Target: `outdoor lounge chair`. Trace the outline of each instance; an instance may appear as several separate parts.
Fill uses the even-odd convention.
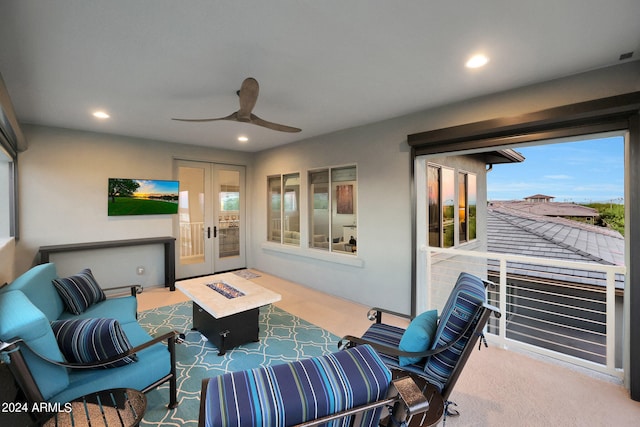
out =
[[[370,346],[364,345],[314,358],[243,371],[231,372],[203,380],[200,403],[199,427],[263,426],[278,427],[293,426],[300,427],[323,426],[345,427],[402,426],[408,417],[425,411],[428,407],[427,401],[414,381],[408,377],[391,380],[391,373],[378,354]]]
[[[22,394],[21,401],[27,402],[29,407],[44,402],[63,404],[102,390],[128,388],[146,392],[164,383],[169,383],[169,409],[178,406],[175,344],[178,333],[170,331],[154,338],[137,322],[137,286],[129,287],[132,296],[107,298],[93,302],[78,314],[70,312],[54,285],[54,281],[65,281],[74,284],[74,304],[88,301],[89,283],[95,280],[88,270],[71,278],[59,279],[53,262],[33,267],[7,286],[0,289],[0,357],[7,366]],[[34,421],[40,421],[41,413],[29,411]]]
[[[457,411],[450,409],[449,405],[456,405],[448,400],[454,386],[473,348],[480,338],[486,344],[482,332],[491,314],[500,318],[500,311],[486,302],[486,286],[495,286],[494,284],[467,273],[461,273],[438,319],[435,310],[423,313],[412,320],[406,330],[398,327],[382,323],[382,314],[385,313],[408,318],[412,317],[378,308],[374,308],[369,311],[369,318],[375,321],[361,337],[345,336],[339,343],[339,347],[350,347],[369,343],[378,353],[384,362],[391,370],[394,378],[410,376],[421,386],[424,394],[430,402],[429,410],[417,421],[413,421],[410,425],[431,426],[447,415],[458,415]],[[414,351],[403,351],[408,347]]]

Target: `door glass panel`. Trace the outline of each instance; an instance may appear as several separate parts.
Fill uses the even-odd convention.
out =
[[[205,262],[204,227],[204,204],[205,172],[203,168],[183,167],[179,167],[179,179],[180,183],[179,204],[179,230],[180,264],[193,264]]]
[[[241,255],[240,254],[240,172],[231,170],[219,170],[217,175],[219,204],[218,223],[219,251],[219,257],[221,258]]]

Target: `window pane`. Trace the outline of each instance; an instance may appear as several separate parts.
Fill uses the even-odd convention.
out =
[[[467,177],[468,210],[469,217],[468,218],[468,236],[469,240],[473,240],[477,238],[476,227],[476,218],[477,196],[477,191],[476,176],[470,173]]]
[[[300,226],[299,207],[300,179],[299,174],[296,174],[283,175],[284,194],[283,201],[283,216],[282,220],[284,233],[283,240],[285,244],[300,245]]]
[[[458,173],[458,195],[459,229],[459,241],[460,243],[468,241],[468,237],[467,233],[468,229],[467,216],[467,174],[463,173]]]
[[[12,207],[11,198],[11,190],[12,192],[10,175],[12,171],[10,160],[0,148],[0,228],[0,241],[11,236],[11,211]]]
[[[268,196],[269,200],[268,215],[268,240],[280,243],[282,238],[281,204],[281,180],[280,176],[268,177]]]
[[[356,166],[332,169],[331,172],[332,194],[331,243],[331,250],[336,251],[350,253],[355,253],[357,248],[357,226],[356,222],[357,214],[357,183]]]
[[[442,187],[443,223],[443,247],[452,247],[454,244],[454,235],[455,227],[454,210],[455,196],[454,171],[450,169],[441,168],[442,180]]]
[[[311,238],[310,247],[329,250],[330,233],[329,230],[330,225],[329,216],[329,174],[328,170],[309,172],[309,191],[311,202],[310,216]]]
[[[428,166],[427,174],[428,190],[428,219],[429,241],[429,246],[440,247],[441,214],[440,195],[440,168],[432,166]]]

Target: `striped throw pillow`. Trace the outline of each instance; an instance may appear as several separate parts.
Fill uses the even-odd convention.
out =
[[[478,315],[486,298],[484,284],[481,279],[473,275],[463,272],[459,276],[447,302],[441,313],[441,317],[433,341],[432,350],[445,346],[457,339],[455,343],[448,349],[427,358],[424,371],[430,382],[442,391],[449,380],[452,372],[457,364],[464,348],[471,337],[474,327],[478,320]],[[461,335],[470,323],[473,323],[462,338],[458,339]]]
[[[105,300],[106,296],[92,274],[91,270],[87,268],[75,275],[65,278],[58,278],[53,280],[54,285],[69,312],[78,315],[84,312],[87,308],[96,303]]]
[[[116,319],[100,318],[82,319],[60,320],[52,321],[51,325],[59,347],[67,362],[76,363],[87,363],[105,360],[123,353],[131,349],[132,347],[120,324]],[[137,355],[131,355],[120,360],[104,366],[104,368],[111,368],[125,365],[137,361]]]

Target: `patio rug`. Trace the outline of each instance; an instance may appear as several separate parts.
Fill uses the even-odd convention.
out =
[[[196,427],[199,411],[201,382],[203,378],[216,376],[224,373],[288,362],[323,355],[337,350],[338,337],[323,329],[272,305],[260,308],[260,322],[259,342],[247,344],[227,351],[224,356],[218,356],[216,347],[207,341],[202,340],[201,333],[192,330],[192,302],[182,303],[140,312],[138,318],[141,325],[153,336],[172,330],[185,333],[185,342],[176,345],[176,350],[179,406],[173,410],[167,409],[169,391],[167,383],[147,393],[148,407],[140,426],[183,426]]]
[[[261,275],[250,270],[246,269],[242,269],[242,270],[233,271],[233,273],[243,278],[247,279],[251,279],[259,277],[261,277]]]

